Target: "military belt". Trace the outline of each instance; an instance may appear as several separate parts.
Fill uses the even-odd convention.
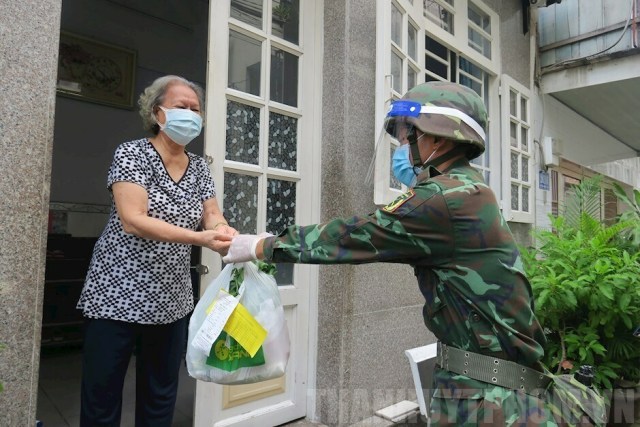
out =
[[[539,398],[543,396],[552,380],[549,376],[542,372],[510,361],[460,349],[438,342],[436,363],[443,369],[480,381],[509,389],[521,391],[525,393]]]

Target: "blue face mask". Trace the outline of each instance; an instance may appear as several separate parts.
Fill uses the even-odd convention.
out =
[[[185,146],[201,133],[202,127],[202,119],[200,115],[188,109],[167,109],[161,106],[160,107],[165,113],[165,124],[158,123],[161,130],[175,142],[180,145]]]
[[[397,148],[394,152],[392,160],[392,170],[394,175],[400,182],[408,187],[412,187],[415,185],[417,178],[417,174],[413,166],[409,156],[409,144],[404,144]]]

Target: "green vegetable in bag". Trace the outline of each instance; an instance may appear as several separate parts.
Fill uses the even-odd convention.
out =
[[[223,330],[213,344],[205,363],[210,366],[230,372],[244,367],[259,366],[265,364],[264,353],[261,346],[253,358],[235,339],[231,337]],[[234,267],[229,285],[229,293],[233,296],[237,298],[241,284],[244,280],[244,269]],[[275,275],[275,265],[258,261],[258,269],[270,275]]]

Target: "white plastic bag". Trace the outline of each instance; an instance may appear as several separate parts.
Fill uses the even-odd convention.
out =
[[[260,271],[254,262],[227,265],[218,276],[209,285],[196,306],[190,320],[186,360],[189,375],[199,380],[221,384],[247,384],[263,381],[284,375],[289,356],[290,346],[289,335],[277,285],[273,276]],[[239,290],[238,295],[240,302],[268,333],[262,345],[262,353],[264,357],[264,364],[244,367],[229,371],[206,364],[208,355],[194,344],[194,339],[198,331],[208,315],[206,311],[211,305],[220,290],[228,291],[234,268],[244,268],[244,280]]]

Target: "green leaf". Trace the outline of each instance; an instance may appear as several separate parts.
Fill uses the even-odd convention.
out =
[[[601,286],[600,289],[601,293],[610,300],[614,300],[614,296],[611,287],[607,286]]]
[[[618,307],[623,311],[625,311],[629,305],[631,301],[631,295],[627,294],[623,294],[619,299],[618,303]]]

